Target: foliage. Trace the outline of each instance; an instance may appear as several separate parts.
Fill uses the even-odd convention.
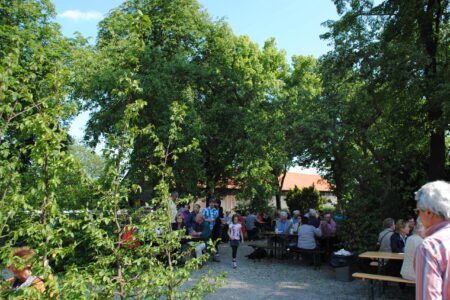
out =
[[[139,100],[127,106],[124,119],[120,123],[123,129],[120,136],[106,136],[107,146],[106,153],[108,169],[103,185],[98,188],[102,195],[94,209],[94,214],[84,210],[83,217],[83,238],[92,240],[91,248],[94,253],[91,261],[82,265],[70,265],[65,275],[64,286],[62,291],[66,297],[80,299],[100,299],[117,297],[124,299],[132,297],[138,299],[159,299],[163,297],[170,299],[200,299],[207,293],[214,292],[214,287],[223,279],[223,275],[216,278],[211,272],[202,276],[190,289],[184,285],[191,277],[193,271],[198,268],[199,262],[205,260],[208,255],[184,261],[185,257],[192,253],[193,247],[182,248],[181,240],[186,232],[171,230],[171,199],[169,191],[169,183],[173,177],[172,170],[166,166],[169,155],[178,155],[195,147],[195,143],[183,149],[171,148],[179,133],[184,114],[181,108],[174,102],[172,122],[169,138],[165,143],[154,133],[152,124],[143,130],[130,125],[132,119],[137,117],[139,111],[145,107],[145,102]],[[156,210],[150,212],[141,209],[137,211],[122,209],[128,205],[127,197],[132,189],[139,189],[138,185],[130,185],[125,178],[129,150],[133,148],[133,142],[138,135],[148,135],[157,145],[154,154],[162,162],[158,165],[152,166],[159,175],[160,181],[156,188],[157,194],[151,201]],[[121,238],[129,229],[134,231],[134,242],[141,241],[139,247],[129,247],[130,243]]]
[[[336,0],[335,4],[341,17],[338,21],[327,21],[330,32],[322,36],[333,43],[334,49],[321,58],[316,69],[321,79],[323,90],[319,96],[305,103],[305,117],[301,121],[305,129],[300,139],[309,143],[304,156],[319,167],[333,185],[339,201],[338,209],[345,214],[346,222],[340,233],[346,249],[361,250],[370,249],[385,217],[401,218],[410,213],[414,205],[413,192],[429,179],[448,179],[448,173],[445,169],[445,156],[447,152],[444,140],[444,134],[449,125],[446,96],[448,92],[448,43],[444,33],[448,23],[448,1],[382,1],[374,5],[372,1],[354,1]]]
[[[75,141],[73,144],[69,145],[69,151],[78,161],[80,165],[87,175],[93,179],[99,179],[101,176],[105,167],[105,163],[102,157],[96,154],[94,150],[89,149],[78,141]]]
[[[26,245],[37,252],[32,263],[32,273],[44,277],[46,289],[44,294],[32,288],[23,288],[16,292],[2,285],[0,297],[13,299],[19,296],[31,299],[50,298],[54,295],[70,299],[101,299],[114,297],[155,298],[166,297],[170,299],[181,298],[198,299],[211,292],[223,276],[205,275],[190,287],[184,286],[200,261],[206,258],[188,260],[182,268],[180,261],[192,248],[179,252],[183,233],[170,230],[169,201],[169,185],[173,180],[173,169],[166,164],[170,156],[175,161],[178,155],[193,153],[198,142],[192,139],[183,147],[177,147],[186,113],[183,105],[169,104],[167,134],[163,136],[156,134],[154,124],[138,128],[134,125],[138,112],[145,107],[145,101],[130,98],[141,89],[128,75],[137,67],[133,65],[117,76],[120,85],[113,91],[121,101],[128,101],[124,113],[114,124],[115,130],[105,136],[108,148],[105,173],[99,179],[95,172],[87,174],[79,160],[70,154],[70,139],[65,128],[67,120],[75,114],[75,105],[67,96],[72,84],[79,80],[82,68],[77,69],[83,54],[87,62],[104,62],[99,58],[107,53],[95,53],[89,47],[77,48],[84,39],[68,40],[62,38],[57,25],[50,20],[54,13],[53,7],[47,0],[2,2],[0,9],[0,38],[4,41],[0,53],[0,98],[0,186],[2,191],[0,201],[0,252],[2,268],[14,263],[22,267],[24,263],[10,257],[10,252],[17,247]],[[127,180],[131,152],[137,137],[145,137],[154,145],[155,164],[151,166],[158,182],[156,197],[152,200],[156,211],[151,214],[126,210],[128,193],[139,188]],[[140,24],[146,28],[149,19],[138,17],[127,20],[135,23],[136,32],[126,39],[134,45],[140,45]],[[127,229],[136,229],[135,238],[145,242],[141,247],[131,248],[120,238]],[[125,44],[111,43],[123,51]],[[71,213],[64,213],[64,209],[77,209]],[[157,236],[156,229],[160,229],[162,236]],[[111,71],[105,67],[96,71]],[[49,277],[52,272],[56,279]]]
[[[269,199],[278,189],[278,176],[292,165],[292,159],[297,153],[289,135],[297,130],[290,125],[298,118],[299,101],[314,92],[309,79],[302,71],[305,64],[299,63],[291,75],[284,52],[278,50],[273,39],[268,40],[261,49],[246,36],[235,36],[225,22],[211,20],[199,7],[197,1],[128,1],[108,15],[101,23],[97,45],[93,48],[94,56],[81,50],[77,66],[78,72],[74,97],[83,98],[93,113],[88,125],[86,138],[92,144],[97,143],[103,134],[118,134],[114,124],[121,118],[128,101],[145,100],[148,104],[140,113],[134,124],[141,129],[150,123],[155,125],[155,130],[160,137],[167,136],[170,103],[175,100],[186,107],[186,121],[176,147],[185,147],[194,137],[199,141],[198,151],[180,154],[176,161],[170,156],[168,163],[173,169],[176,189],[181,193],[189,193],[196,196],[220,196],[223,187],[231,181],[241,187],[242,199]],[[136,147],[131,150],[129,180],[152,190],[158,182],[148,179],[157,178],[148,166],[157,163],[151,154],[154,144],[138,136],[135,142]],[[125,83],[117,79],[124,74],[141,88],[133,93],[127,101],[123,100],[117,92]],[[298,82],[298,86],[286,88],[286,78]],[[139,38],[139,43],[131,42],[135,36]],[[207,188],[201,190],[199,183]]]
[[[306,213],[312,208],[317,210],[322,203],[319,201],[324,200],[320,197],[320,193],[316,190],[314,186],[309,187],[305,187],[300,189],[296,186],[287,192],[285,201],[291,212],[295,210],[300,210],[301,213]]]
[[[51,271],[48,267],[49,263],[57,262],[72,251],[74,243],[65,244],[64,239],[73,235],[74,222],[63,215],[58,207],[57,193],[61,172],[74,166],[74,161],[67,151],[68,136],[65,129],[65,121],[75,113],[74,105],[67,98],[69,77],[70,73],[66,63],[70,58],[74,43],[62,38],[57,25],[49,20],[54,14],[53,6],[47,1],[3,1],[0,5],[0,37],[2,44],[0,56],[0,188],[2,192],[0,200],[0,252],[2,268],[11,264],[13,260],[9,255],[12,249],[25,244],[34,249],[37,254],[33,262],[32,273],[41,275],[46,282],[47,289],[45,294],[37,293],[35,289],[26,288],[18,292],[25,298],[37,299],[50,297],[50,293],[57,290],[57,282],[49,277]],[[10,293],[2,288],[2,298],[10,298],[18,296]]]

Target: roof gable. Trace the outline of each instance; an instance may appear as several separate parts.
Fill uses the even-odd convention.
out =
[[[330,186],[328,182],[323,178],[319,175],[313,174],[307,174],[291,172],[288,172],[285,179],[283,184],[282,191],[287,191],[294,188],[296,186],[299,188],[309,187],[314,185],[315,189],[319,191],[332,191]],[[278,177],[281,184],[282,177],[282,176]]]

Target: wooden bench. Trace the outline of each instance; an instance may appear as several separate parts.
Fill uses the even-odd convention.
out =
[[[352,277],[363,280],[368,280],[369,285],[368,294],[368,298],[369,300],[373,300],[374,298],[374,283],[375,281],[388,282],[395,282],[400,283],[411,284],[415,285],[415,281],[408,280],[403,278],[399,277],[384,275],[373,274],[363,273],[354,273],[353,272]]]
[[[325,252],[325,250],[317,249],[313,249],[309,250],[305,249],[293,248],[290,253],[297,254],[297,259],[299,254],[311,254],[313,258],[313,264],[315,269],[316,269],[320,268],[321,264],[321,257]]]

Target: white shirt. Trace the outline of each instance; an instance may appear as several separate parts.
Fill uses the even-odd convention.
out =
[[[423,238],[416,234],[415,234],[411,236],[410,236],[406,241],[404,258],[401,270],[401,276],[406,279],[411,280],[416,280],[416,277],[413,266],[416,253],[416,248],[422,243],[423,239]]]

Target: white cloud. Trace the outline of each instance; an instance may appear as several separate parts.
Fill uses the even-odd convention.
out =
[[[79,21],[83,21],[98,20],[102,18],[103,14],[99,12],[95,11],[82,12],[78,10],[67,10],[60,14],[58,14],[58,17],[72,19],[70,20]]]

